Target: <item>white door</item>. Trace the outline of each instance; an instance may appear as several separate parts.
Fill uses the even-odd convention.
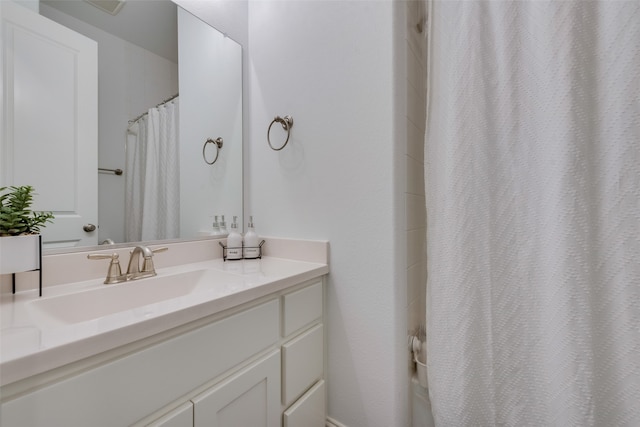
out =
[[[18,185],[32,185],[35,189],[34,210],[52,211],[56,217],[53,224],[48,224],[42,233],[45,248],[97,245],[97,231],[84,231],[97,223],[97,44],[92,40],[13,2],[0,1],[2,40],[2,71],[4,107],[3,116],[2,143],[0,149],[0,186]]]
[[[281,418],[279,398],[280,394],[280,352],[276,351],[261,361],[246,368],[211,389],[192,399],[194,406],[194,427],[237,427],[241,426],[262,427],[279,427]]]

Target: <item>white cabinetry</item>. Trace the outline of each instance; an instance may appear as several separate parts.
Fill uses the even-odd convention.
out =
[[[276,427],[280,425],[280,407],[278,399],[280,392],[280,353],[276,351],[265,358],[243,370],[209,390],[193,398],[195,423],[193,427],[233,427],[237,426],[268,427]]]
[[[326,403],[324,381],[324,359],[323,292],[322,281],[318,281],[296,291],[283,295],[282,300],[283,309],[282,334],[284,341],[282,347],[282,404],[285,409],[283,415],[283,427],[324,427],[325,423]]]
[[[287,427],[324,425],[325,413],[323,303],[322,279],[294,286],[292,292],[285,290],[237,307],[225,313],[213,315],[156,336],[56,370],[23,380],[16,384],[23,392],[1,395],[0,426],[15,426],[123,426],[127,425],[163,427],[216,426],[224,427],[253,426],[277,427],[284,423]]]
[[[283,413],[283,427],[324,427],[326,418],[325,411],[325,393],[324,381],[320,380],[315,385],[288,409]]]
[[[323,326],[319,324],[286,343],[282,347],[283,377],[282,375],[283,389],[283,402],[286,406],[291,403],[305,392],[309,387],[322,378],[323,374]]]
[[[149,424],[149,427],[192,427],[194,424],[193,403],[190,401],[183,404],[174,410],[170,412],[153,422]]]
[[[278,344],[279,304],[277,298],[229,316],[196,326],[192,329],[159,343],[117,358],[90,369],[3,403],[0,409],[0,426],[75,426],[110,427],[118,425],[130,425],[198,388],[210,380],[223,375],[258,353],[274,348]]]

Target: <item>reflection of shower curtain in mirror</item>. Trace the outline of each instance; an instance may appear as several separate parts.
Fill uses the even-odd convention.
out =
[[[130,125],[127,134],[127,145],[126,154],[125,235],[126,241],[142,241],[175,238],[179,237],[179,195],[178,98],[155,108],[151,108],[146,115]]]

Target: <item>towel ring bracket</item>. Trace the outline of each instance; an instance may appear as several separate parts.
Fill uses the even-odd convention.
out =
[[[210,138],[206,140],[203,146],[202,154],[203,156],[204,161],[209,165],[213,165],[218,159],[220,150],[223,146],[223,137],[219,137],[215,139],[216,140]],[[213,161],[209,162],[206,157],[206,148],[209,143],[215,144],[216,148],[216,155]]]
[[[267,136],[268,143],[271,149],[278,151],[282,150],[287,144],[289,140],[291,132],[291,129],[293,125],[293,118],[289,115],[287,115],[283,118],[279,116],[276,116],[268,127]],[[287,136],[285,141],[283,145],[276,149],[272,144],[270,140],[270,132],[273,124],[277,122],[280,123],[283,129],[287,132]]]

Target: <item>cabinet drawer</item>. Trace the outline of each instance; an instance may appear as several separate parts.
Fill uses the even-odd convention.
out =
[[[288,409],[283,413],[283,427],[324,427],[326,419],[325,410],[325,390],[324,381],[322,380],[315,385]]]
[[[316,320],[321,318],[323,314],[323,301],[322,282],[320,281],[302,289],[283,296],[283,311],[282,336],[285,337]]]
[[[320,324],[283,345],[282,350],[283,380],[282,378],[282,392],[283,404],[288,405],[300,396],[312,385],[323,376],[323,326]]]

